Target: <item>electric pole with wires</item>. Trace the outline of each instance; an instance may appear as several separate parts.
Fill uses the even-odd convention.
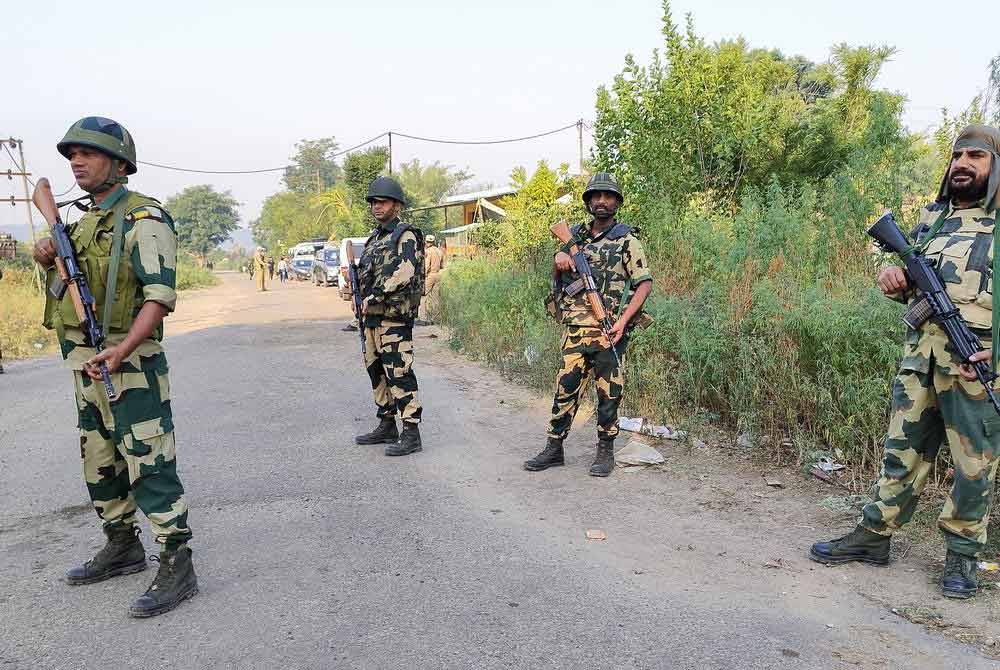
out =
[[[12,181],[14,176],[20,176],[22,180],[25,198],[15,198],[12,194],[8,200],[13,207],[18,202],[24,203],[31,240],[31,246],[33,250],[36,240],[32,212],[31,197],[29,182],[30,173],[27,172],[23,148],[23,141],[10,137],[4,141],[4,148],[8,155],[19,171],[7,170],[8,179]],[[33,279],[37,290],[41,291],[41,276],[40,269],[33,264]],[[16,160],[9,150],[15,148],[19,151],[20,163]]]

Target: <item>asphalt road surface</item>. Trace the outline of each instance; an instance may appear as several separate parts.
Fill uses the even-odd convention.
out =
[[[797,498],[773,499],[765,486],[729,472],[717,451],[675,456],[665,444],[670,469],[616,474],[604,481],[586,476],[593,451],[593,429],[577,430],[567,442],[568,467],[528,474],[520,464],[543,446],[547,401],[452,353],[434,329],[417,329],[417,371],[424,408],[424,452],[397,460],[384,457],[380,447],[355,447],[351,437],[376,425],[356,333],[340,332],[349,311],[333,289],[290,284],[256,295],[248,278],[227,274],[221,287],[182,295],[179,314],[170,317],[168,351],[181,476],[188,491],[200,594],[171,613],[145,621],[128,618],[127,607],[149,584],[155,569],[93,585],[70,587],[61,579],[65,569],[92,556],[104,540],[81,479],[70,375],[55,358],[11,363],[0,386],[0,668],[825,668],[995,668],[977,649],[895,615],[866,585],[884,579],[915,583],[912,598],[934,600],[933,576],[902,562],[881,570],[856,566],[827,570],[804,559],[808,539],[831,534],[812,513],[794,509]],[[586,529],[603,529],[607,540],[586,540]],[[148,529],[141,537],[153,552]]]

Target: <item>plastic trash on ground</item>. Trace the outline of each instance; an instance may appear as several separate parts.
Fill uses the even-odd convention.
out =
[[[637,440],[631,440],[622,448],[615,453],[615,462],[620,466],[639,466],[663,463],[665,458],[655,449]]]
[[[821,456],[815,464],[815,467],[825,472],[833,472],[845,469],[845,465],[838,463],[832,458],[828,456]]]
[[[687,433],[673,428],[669,426],[655,425],[640,417],[636,418],[620,417],[618,421],[619,428],[626,431],[639,433],[662,439],[677,440],[682,440],[687,437]]]

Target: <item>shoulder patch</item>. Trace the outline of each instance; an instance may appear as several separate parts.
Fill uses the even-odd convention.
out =
[[[130,210],[125,215],[133,221],[138,221],[147,218],[163,222],[167,222],[171,221],[169,215],[161,208],[155,205],[141,205]]]

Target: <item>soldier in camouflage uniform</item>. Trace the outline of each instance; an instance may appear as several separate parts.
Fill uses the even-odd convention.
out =
[[[624,377],[609,346],[614,346],[620,357],[624,353],[629,335],[652,288],[652,278],[642,245],[630,227],[617,222],[614,217],[623,200],[622,191],[610,173],[596,173],[583,194],[584,203],[594,218],[588,225],[577,225],[572,228],[573,238],[591,266],[595,283],[609,315],[613,318],[620,313],[611,331],[611,343],[605,337],[591,309],[566,245],[554,257],[554,290],[549,300],[550,312],[559,319],[564,328],[562,340],[563,364],[558,377],[546,447],[538,455],[524,463],[525,470],[536,471],[564,464],[563,441],[569,432],[580,401],[581,388],[585,379],[593,373],[598,399],[598,435],[597,456],[590,469],[591,476],[607,477],[613,469],[613,442],[618,433],[618,408],[622,397]],[[632,295],[626,306],[625,300],[631,289]]]
[[[44,325],[57,331],[62,354],[73,373],[84,480],[108,541],[92,560],[67,572],[68,584],[87,584],[146,569],[147,564],[136,521],[137,507],[148,517],[156,542],[160,544],[159,570],[149,589],[129,608],[132,616],[149,617],[168,611],[198,591],[188,542],[193,534],[187,524],[188,510],[177,468],[167,360],[161,344],[163,318],[176,307],[176,233],[171,218],[158,201],[125,188],[127,176],[136,172],[136,154],[131,136],[119,123],[100,117],[87,117],[74,124],[56,148],[69,160],[78,186],[91,194],[92,203],[84,216],[69,229],[69,236],[96,300],[96,310],[107,332],[106,348],[99,354],[85,344],[84,334],[69,295],[60,300],[47,293]],[[55,250],[51,238],[38,241],[33,256],[53,280]],[[97,366],[103,361],[107,366],[117,395],[109,400]]]
[[[941,592],[949,598],[969,598],[977,592],[976,559],[985,546],[1000,450],[1000,420],[971,368],[956,357],[941,327],[929,320],[916,329],[908,328],[900,368],[892,387],[892,407],[881,475],[854,531],[838,540],[813,544],[810,557],[825,564],[861,561],[885,566],[889,561],[890,535],[911,519],[943,440],[947,441],[954,466],[954,485],[937,522],[948,546]],[[991,359],[998,333],[992,281],[996,263],[994,229],[1000,179],[1000,131],[975,124],[964,129],[957,140],[937,200],[923,209],[911,237],[935,263],[948,293],[973,333],[979,335],[986,350],[973,357],[975,361]],[[888,297],[904,302],[918,299],[901,267],[891,266],[880,272],[877,284]]]
[[[406,203],[402,188],[391,178],[379,177],[370,184],[367,200],[377,225],[367,241],[359,263],[363,320],[366,342],[365,365],[371,381],[380,423],[374,431],[354,438],[357,444],[387,444],[386,456],[400,456],[420,451],[422,447],[418,425],[421,419],[422,408],[417,398],[417,380],[412,370],[413,356],[412,331],[423,291],[424,244],[421,231],[399,220],[399,212]],[[398,432],[395,420],[397,413],[402,421],[402,433]]]

